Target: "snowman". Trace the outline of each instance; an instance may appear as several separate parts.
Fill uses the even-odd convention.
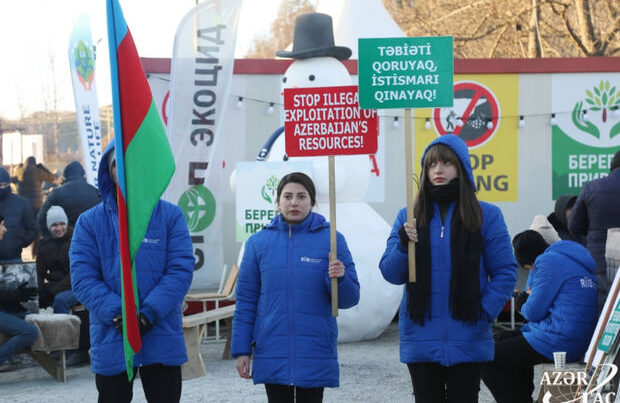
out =
[[[338,341],[356,341],[373,339],[379,336],[393,319],[399,305],[402,294],[402,287],[389,284],[383,278],[378,267],[391,227],[381,216],[364,201],[370,182],[370,161],[368,155],[335,156],[336,217],[337,230],[344,235],[354,260],[360,284],[360,303],[353,308],[339,311],[338,321],[339,331]],[[292,51],[277,51],[276,56],[295,59],[286,71],[282,80],[284,88],[322,87],[351,85],[351,77],[341,61],[349,58],[352,52],[348,47],[334,46],[332,19],[329,15],[318,13],[308,13],[297,16]],[[291,161],[311,161],[313,165],[313,178],[317,193],[317,204],[314,209],[329,221],[329,182],[327,157],[291,157]],[[267,142],[271,144],[268,161],[281,161],[288,158],[285,153],[284,134]]]

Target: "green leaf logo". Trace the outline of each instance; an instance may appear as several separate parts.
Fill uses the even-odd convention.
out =
[[[602,113],[602,121],[604,124],[607,120],[607,114],[609,109],[620,107],[620,96],[615,86],[611,87],[609,80],[602,80],[599,84],[594,86],[592,91],[586,90],[587,97],[584,101],[588,104],[591,111],[600,112]]]
[[[177,204],[183,212],[190,232],[195,233],[205,230],[213,221],[216,213],[216,201],[214,195],[209,189],[202,185],[194,185],[182,194]]]
[[[275,175],[271,175],[266,181],[265,185],[262,186],[261,191],[261,195],[264,200],[271,204],[275,203],[278,183],[278,179]]]
[[[78,78],[86,91],[90,90],[94,77],[94,59],[92,49],[81,40],[74,46],[73,53],[76,71],[78,75]]]

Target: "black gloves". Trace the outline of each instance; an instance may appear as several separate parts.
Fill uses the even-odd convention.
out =
[[[48,291],[42,290],[41,290],[39,294],[39,307],[42,308],[46,308],[53,305],[54,295]]]
[[[138,324],[141,337],[152,329],[154,325],[150,322],[144,313],[139,313],[138,318]],[[113,320],[113,325],[116,330],[121,334],[123,334],[123,326],[122,315],[118,314]]]
[[[150,322],[144,313],[140,313],[138,316],[138,322],[140,333],[141,337],[142,336],[152,329],[154,325]]]
[[[25,302],[32,299],[36,298],[38,294],[38,289],[35,287],[26,287],[27,283],[25,282],[18,286],[15,290],[7,291],[6,300],[18,303],[21,302]]]
[[[529,295],[526,291],[522,291],[515,294],[515,300],[516,310],[520,312],[522,307],[526,302],[529,296]]]
[[[404,228],[404,226],[401,226],[398,231],[398,236],[399,234],[401,244],[403,247],[403,248],[407,249],[410,239],[407,233]]]

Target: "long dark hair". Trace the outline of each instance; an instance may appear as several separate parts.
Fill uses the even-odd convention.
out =
[[[414,213],[418,227],[424,227],[428,225],[432,214],[432,204],[426,188],[430,184],[427,173],[432,162],[437,161],[448,162],[457,167],[458,180],[459,186],[459,198],[458,203],[459,215],[464,226],[471,231],[476,231],[480,229],[482,225],[482,213],[481,208],[476,196],[473,186],[463,168],[461,161],[450,147],[444,144],[437,144],[429,148],[426,153],[420,178],[419,190],[416,197],[414,209]]]

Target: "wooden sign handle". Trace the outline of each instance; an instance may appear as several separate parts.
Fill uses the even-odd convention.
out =
[[[414,197],[413,182],[413,145],[412,110],[408,108],[404,110],[405,130],[405,142],[406,176],[406,190],[407,222],[409,225],[413,225],[414,219],[414,205],[413,201]],[[415,242],[410,240],[408,243],[408,256],[409,282],[416,282]]]
[[[335,156],[328,156],[329,193],[330,223],[330,261],[336,259],[338,255],[337,250],[336,209],[335,184]],[[338,278],[331,278],[331,285],[332,317],[338,317]]]

